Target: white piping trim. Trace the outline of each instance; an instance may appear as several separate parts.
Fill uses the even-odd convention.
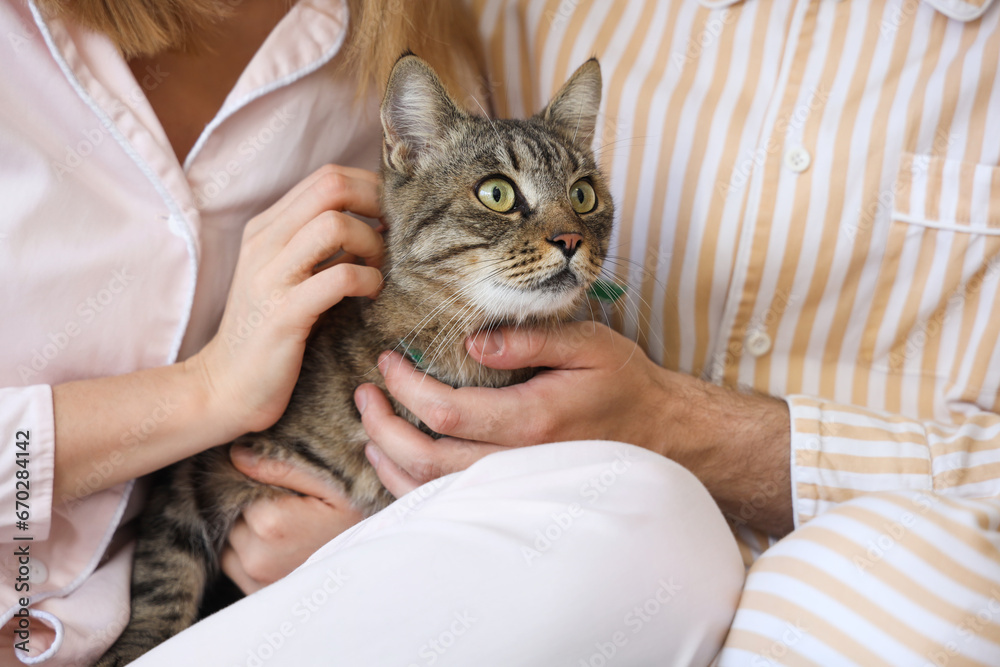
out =
[[[83,584],[96,569],[112,540],[126,509],[135,484],[135,480],[130,480],[123,491],[119,504],[98,547],[95,551],[91,560],[75,579],[61,589],[40,594],[30,598],[30,605],[52,597],[63,597],[71,593]]]
[[[191,286],[187,300],[187,308],[181,313],[181,322],[172,345],[168,363],[173,363],[176,359],[189,323],[196,290],[199,264],[198,248],[194,240],[194,230],[177,203],[149,165],[141,157],[111,119],[82,86],[56,45],[49,29],[35,4],[35,0],[28,0],[28,6],[51,54],[71,86],[82,100],[91,110],[109,133],[148,179],[165,203],[173,219],[187,223],[183,225],[173,224],[168,225],[171,231],[182,238],[188,247],[191,273]]]
[[[224,108],[209,122],[184,160],[183,168],[186,173],[214,130],[238,111],[257,99],[308,75],[325,65],[339,52],[346,38],[349,26],[345,23],[339,37],[329,49],[318,59],[300,69],[255,90],[245,96],[228,108]],[[346,0],[340,0],[342,13],[349,18]]]
[[[32,596],[29,599],[29,606],[52,597],[64,597],[70,594],[82,585],[90,576],[103,558],[105,553],[117,530],[122,517],[126,509],[135,484],[135,480],[130,480],[123,491],[119,504],[113,516],[109,522],[105,533],[94,552],[91,560],[75,579],[61,589]],[[22,659],[18,653],[19,660],[25,664],[34,664],[39,663],[52,657],[61,645],[63,636],[63,625],[57,617],[49,612],[29,608],[29,615],[44,618],[51,622],[56,631],[56,636],[51,646],[43,653],[36,657]],[[0,628],[13,618],[15,611],[21,607],[15,604],[0,617]]]
[[[51,645],[42,653],[34,657],[26,656],[22,657],[22,653],[14,650],[15,655],[22,664],[39,664],[52,658],[62,645],[65,636],[64,627],[59,618],[49,612],[28,608],[29,617],[40,618],[48,622],[55,631],[55,636]],[[14,606],[0,617],[0,627],[4,626],[14,617],[15,609],[19,609],[19,606]],[[15,636],[15,644],[17,643]]]
[[[951,221],[933,221],[894,211],[891,216],[893,220],[924,227],[948,231],[972,234],[978,234],[996,236],[1000,236],[1000,228],[994,227],[984,227],[974,226],[967,224],[961,224]]]
[[[57,617],[50,613],[42,610],[33,610],[29,609],[29,616],[46,620],[52,626],[55,631],[55,636],[52,643],[46,651],[34,657],[28,657],[22,656],[21,652],[14,651],[20,662],[29,665],[39,664],[47,661],[55,655],[59,650],[64,639],[64,628],[62,623]]]
[[[75,579],[62,589],[29,597],[29,606],[51,597],[63,597],[71,593],[88,579],[102,559],[117,529],[128,504],[136,480],[132,480],[127,483],[115,513],[109,523],[104,536],[95,551],[91,560]],[[64,634],[62,622],[54,615],[49,612],[29,608],[29,615],[46,619],[56,631],[56,635],[51,646],[44,652],[32,658],[22,658],[20,654],[15,651],[20,661],[25,664],[37,664],[45,661],[54,656],[61,646]],[[15,612],[21,605],[14,605],[0,617],[0,628],[13,618]]]

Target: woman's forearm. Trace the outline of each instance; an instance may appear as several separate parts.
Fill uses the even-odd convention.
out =
[[[71,382],[52,387],[55,428],[55,453],[54,502],[63,502],[88,495],[153,471],[240,435],[233,426],[220,419],[198,363],[189,361],[112,377]]]

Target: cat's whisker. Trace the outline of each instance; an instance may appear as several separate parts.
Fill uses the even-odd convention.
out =
[[[583,117],[584,111],[582,103],[579,107],[579,112],[577,116],[577,120],[574,132],[573,139],[576,143],[578,134],[581,121]],[[595,126],[582,141],[586,142],[592,135],[596,128],[596,124]]]
[[[385,284],[387,279],[390,275],[393,272],[405,264],[406,260],[417,250],[417,246],[413,246],[402,258],[392,260],[392,265],[389,270],[384,273],[381,281],[379,287]]]
[[[640,136],[632,135],[634,136],[625,137],[608,142],[607,142],[593,149],[595,157],[601,154],[599,153],[606,148],[617,146],[617,145],[627,141],[642,140],[653,138],[656,138],[651,135]]]
[[[628,331],[632,325],[637,333],[647,330],[650,323],[648,316],[644,316],[640,304],[646,305],[646,308],[651,311],[651,307],[640,297],[636,295],[627,295],[627,303],[619,305],[617,309],[622,318],[623,331]]]
[[[470,313],[458,322],[454,328],[454,333],[449,333],[445,343],[441,349],[446,349],[452,345],[457,345],[459,341],[465,338],[467,334],[473,327],[477,320],[476,313]],[[462,361],[469,356],[469,352],[467,347]],[[492,322],[488,318],[483,327],[488,325]],[[480,385],[482,369],[480,367],[479,372]]]
[[[502,143],[502,139],[490,115],[480,102],[477,96],[462,85],[463,91],[468,95],[466,96],[472,98],[483,113],[483,117],[487,120],[497,137],[498,141]]]
[[[460,311],[461,316],[455,324],[446,334],[442,344],[439,346],[432,359],[426,366],[432,367],[435,361],[448,350],[458,343],[460,339],[464,337],[465,331],[477,320],[478,310],[471,305],[468,305]],[[421,385],[426,377],[425,373],[425,377],[421,379]]]
[[[443,310],[462,297],[462,290],[460,290],[436,306],[415,325],[410,330],[391,350],[405,354],[406,350],[405,341],[414,339],[439,311]],[[361,376],[364,377],[377,370],[377,365],[374,365]],[[443,287],[438,290],[438,293],[447,288]]]
[[[456,276],[440,285],[437,292],[430,293],[421,300],[420,305],[422,305],[434,297],[442,290],[452,285],[459,284],[465,279],[460,276]],[[502,259],[497,260],[483,260],[472,264],[485,263],[486,266],[490,266],[505,261]],[[383,278],[383,283],[390,273],[401,266],[403,262],[396,262],[392,268]],[[413,252],[412,249],[407,255],[407,256]]]
[[[478,374],[478,384],[482,385],[483,359],[485,352],[485,348],[484,348],[478,361],[479,365]],[[488,338],[495,329],[499,327],[499,322],[491,321],[487,327],[485,333],[485,337]],[[467,349],[465,358],[467,359],[471,352]]]
[[[463,312],[464,319],[453,328],[454,333],[449,333],[441,347],[442,352],[454,345],[458,345],[460,340],[472,333],[474,329],[482,330],[483,327],[495,326],[496,323],[502,320],[501,313],[495,312],[492,304],[487,303],[467,315]],[[465,354],[468,355],[468,349]]]
[[[451,334],[448,327],[457,319],[460,324],[468,311],[474,311],[475,306],[470,303],[464,306],[457,311],[452,316],[441,328],[429,344],[426,352],[431,355],[428,367],[432,366],[451,345]],[[442,335],[444,335],[441,345],[437,346],[435,344]]]
[[[621,267],[626,274],[630,275],[632,271],[637,269],[641,276],[650,280],[661,289],[666,289],[666,285],[656,277],[656,273],[637,262],[625,258],[613,257],[608,257],[606,261],[618,267]],[[627,283],[631,285],[631,280],[628,280]]]
[[[594,312],[593,305],[592,303],[593,299],[587,298],[585,301],[587,305],[591,317],[591,321],[596,321],[596,315]]]
[[[473,282],[463,285],[451,296],[443,302],[435,307],[428,315],[421,319],[400,342],[397,346],[404,345],[404,341],[416,338],[427,324],[432,320],[434,316],[468,294],[477,285],[498,275],[499,271],[494,270],[479,278]],[[432,359],[436,359],[435,352],[435,342],[442,332],[439,332],[428,347],[424,352],[430,354]],[[455,318],[454,314],[449,323]]]

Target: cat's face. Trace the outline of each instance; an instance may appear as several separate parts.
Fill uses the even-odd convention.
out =
[[[527,318],[566,314],[579,304],[585,291],[598,276],[607,251],[613,220],[613,202],[589,148],[600,100],[601,81],[599,65],[592,59],[578,70],[543,112],[527,120],[490,120],[458,110],[427,65],[413,55],[400,59],[391,75],[382,109],[385,142],[383,158],[383,209],[389,225],[388,259],[393,279],[433,295],[433,303],[452,303],[487,321],[519,321]]]

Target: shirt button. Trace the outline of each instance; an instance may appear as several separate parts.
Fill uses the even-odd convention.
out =
[[[801,173],[808,169],[811,163],[811,155],[803,146],[794,146],[787,151],[784,156],[784,164],[786,168],[796,173]]]
[[[29,579],[31,584],[43,584],[47,581],[48,575],[48,571],[44,563],[36,558],[32,558],[29,564]]]
[[[764,355],[770,351],[772,344],[770,336],[766,333],[756,329],[751,331],[746,335],[745,344],[747,352],[756,358]]]

